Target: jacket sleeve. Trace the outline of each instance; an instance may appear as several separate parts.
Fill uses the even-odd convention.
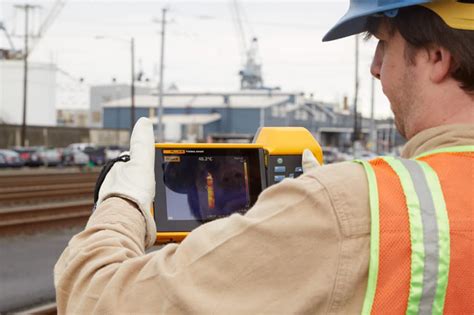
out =
[[[180,244],[170,244],[157,251],[146,254],[144,250],[145,224],[142,216],[130,202],[117,198],[109,198],[94,212],[85,229],[71,240],[55,267],[55,282],[59,313],[196,313],[200,314],[221,313],[231,314],[262,313],[327,312],[333,300],[338,278],[341,250],[341,233],[337,216],[326,188],[310,175],[293,180],[286,180],[262,193],[254,207],[245,216],[235,215],[206,224],[196,229]]]

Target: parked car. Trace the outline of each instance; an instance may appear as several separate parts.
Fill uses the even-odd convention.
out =
[[[105,148],[105,153],[106,161],[108,161],[117,158],[123,151],[127,151],[125,149],[120,147],[121,146],[110,146]]]
[[[105,147],[96,147],[90,146],[84,148],[83,152],[89,156],[89,161],[93,164],[97,166],[100,166],[105,164],[106,162]]]
[[[322,147],[324,162],[327,164],[335,163],[336,162],[340,162],[348,160],[348,156],[339,151],[336,147]]]
[[[36,167],[38,167],[44,164],[42,159],[37,149],[36,148],[20,147],[16,147],[12,149],[19,154],[20,158],[24,163],[25,166]]]
[[[89,156],[83,152],[77,149],[69,148],[64,148],[60,150],[61,154],[61,164],[65,166],[80,166],[87,165],[89,162]]]
[[[61,154],[58,149],[54,148],[41,147],[37,147],[37,151],[39,154],[45,166],[56,166],[60,164],[61,162]]]
[[[16,152],[11,150],[1,149],[0,150],[0,168],[10,167],[17,168],[24,166],[24,161],[21,160],[20,155]]]
[[[94,144],[90,143],[73,143],[69,145],[68,146],[67,148],[75,150],[83,151],[87,148],[91,148],[90,147],[94,148],[95,146]]]
[[[368,151],[362,151],[359,156],[360,159],[365,160],[370,160],[376,158],[378,155],[375,153]]]

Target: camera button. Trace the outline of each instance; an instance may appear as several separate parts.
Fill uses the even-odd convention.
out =
[[[276,183],[281,182],[284,178],[285,180],[285,176],[283,175],[276,175],[275,177],[274,175],[274,180]]]
[[[276,173],[285,173],[286,171],[286,167],[284,166],[275,166],[274,171]]]

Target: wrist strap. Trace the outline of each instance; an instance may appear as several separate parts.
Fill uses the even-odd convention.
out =
[[[97,179],[94,192],[94,206],[97,202],[99,197],[99,193],[101,186],[103,183],[108,173],[113,166],[116,162],[127,162],[131,159],[129,154],[125,154],[118,157],[107,162],[103,167]]]

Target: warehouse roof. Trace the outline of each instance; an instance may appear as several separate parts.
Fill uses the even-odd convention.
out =
[[[266,92],[261,94],[257,93],[249,94],[245,93],[237,94],[212,94],[208,93],[198,94],[192,94],[188,93],[167,95],[163,96],[163,106],[167,108],[185,108],[189,107],[198,108],[206,108],[210,107],[217,108],[265,108],[290,102],[292,97],[299,97],[298,93],[281,93],[275,94]],[[137,95],[135,98],[135,106],[150,108],[158,106],[158,96],[154,95]],[[131,107],[131,102],[130,98],[124,98],[104,103],[104,108]]]
[[[192,124],[205,125],[217,121],[221,119],[221,115],[217,113],[211,114],[169,114],[163,115],[163,123],[165,124],[172,123],[176,123],[186,125]],[[158,123],[158,117],[153,117],[150,119],[154,125]]]

